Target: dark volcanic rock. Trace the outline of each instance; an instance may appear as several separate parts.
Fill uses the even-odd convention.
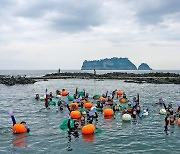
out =
[[[17,77],[11,76],[13,77],[7,76],[3,76],[5,77],[0,77],[0,84],[3,84],[11,86],[17,84],[33,84],[37,81],[33,80],[35,79],[29,78],[18,76]]]
[[[41,78],[42,79],[66,79],[70,78],[87,79],[113,79],[124,80],[124,82],[142,83],[146,83],[163,84],[180,84],[180,74],[170,73],[161,73],[157,72],[153,73],[137,74],[131,73],[124,72],[126,73],[119,72],[115,72],[103,74],[97,74],[95,75],[91,73],[70,73],[66,72],[64,73],[60,73],[48,74]],[[38,79],[40,78],[35,78]]]

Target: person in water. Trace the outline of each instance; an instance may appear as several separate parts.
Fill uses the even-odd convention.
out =
[[[166,109],[167,114],[170,114],[170,110],[173,110],[172,105],[172,103],[169,103],[167,107],[165,103],[163,100],[163,104],[165,111]]]
[[[126,94],[127,93],[123,92],[123,98],[126,99],[127,99]]]
[[[164,102],[165,101],[161,98],[159,98],[159,100],[156,104],[162,105]]]
[[[112,90],[112,98],[113,100],[116,94],[117,90],[116,88],[113,92]]]
[[[36,94],[35,99],[37,100],[41,99],[40,98],[39,94]]]
[[[135,96],[133,99],[132,106],[133,106],[132,110],[136,109],[137,106],[139,106],[139,94],[137,94],[137,99]]]
[[[96,111],[96,108],[95,108],[91,111],[87,112],[87,123],[92,124],[94,119],[96,119],[97,122],[98,120],[98,115]]]
[[[68,130],[69,128],[68,134],[71,135],[72,133],[73,137],[74,135],[76,139],[77,138],[79,137],[79,131],[78,133],[79,127],[79,122],[77,120],[73,120],[74,124],[75,125],[71,126],[71,122],[72,118],[71,120],[69,113],[67,116],[68,116]]]
[[[13,123],[13,127],[16,123],[17,125],[16,120],[14,116],[14,113],[13,112],[9,112],[10,115]],[[20,124],[24,125],[27,131],[28,134],[30,132],[30,128],[27,126],[25,121],[22,121]]]
[[[176,112],[176,114],[180,119],[180,104],[178,104],[178,108]]]

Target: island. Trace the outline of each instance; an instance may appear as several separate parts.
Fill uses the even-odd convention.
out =
[[[138,70],[152,70],[152,68],[150,68],[148,64],[144,63],[140,63],[142,64],[138,67]]]
[[[95,70],[93,69],[100,70],[137,70],[137,67],[127,58],[122,58],[112,57],[114,58],[109,58],[97,60],[89,61],[85,60],[82,65],[81,70]]]

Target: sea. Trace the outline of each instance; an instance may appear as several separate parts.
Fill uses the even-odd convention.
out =
[[[180,136],[180,127],[177,123],[173,126],[168,126],[168,130],[164,132],[164,121],[165,115],[160,115],[159,112],[163,107],[156,104],[160,98],[164,98],[165,104],[172,103],[174,111],[176,111],[180,102],[180,85],[176,84],[153,84],[145,83],[141,84],[135,83],[127,83],[122,80],[115,80],[109,79],[105,80],[85,79],[50,79],[46,81],[39,81],[33,84],[8,86],[0,84],[0,154],[66,154],[107,154],[111,153],[118,154],[139,154],[143,153],[148,154],[179,154]],[[65,106],[63,111],[59,111],[58,106],[50,106],[49,110],[45,109],[44,105],[44,101],[36,101],[35,96],[37,93],[44,97],[46,88],[55,95],[55,91],[65,89],[72,95],[75,93],[75,88],[78,86],[79,91],[85,90],[89,95],[90,101],[95,102],[92,98],[95,94],[105,94],[108,90],[108,95],[111,95],[112,91],[116,89],[121,90],[126,93],[127,97],[130,101],[139,94],[140,96],[140,104],[142,109],[149,108],[149,115],[135,121],[127,122],[122,122],[122,113],[117,111],[113,119],[105,119],[103,113],[98,113],[98,121],[94,122],[97,128],[98,128],[102,131],[101,133],[88,136],[82,135],[81,130],[79,130],[79,136],[69,135],[66,130],[62,131],[59,127],[67,117],[66,115],[68,112]],[[58,70],[0,70],[0,75],[11,75],[32,76],[40,76],[51,73],[56,73]],[[30,128],[30,132],[25,134],[12,134],[12,123],[9,112],[13,110],[17,123],[25,121]],[[127,70],[119,72],[138,73],[163,72],[177,73],[180,74],[180,70],[162,70],[140,71],[125,71]],[[88,72],[93,73],[93,71],[69,70],[62,70],[62,72]],[[116,71],[102,71],[97,70],[97,75]],[[119,100],[115,98],[115,103],[120,104]],[[59,101],[55,97],[53,101]],[[65,100],[67,98],[61,98]]]

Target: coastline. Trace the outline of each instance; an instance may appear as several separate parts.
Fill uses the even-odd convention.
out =
[[[94,75],[93,73],[74,73],[66,72],[64,73],[55,73],[47,74],[43,76],[39,77],[40,76],[34,77],[30,77],[22,76],[24,77],[18,76],[9,76],[1,75],[0,78],[0,84],[10,85],[11,86],[17,84],[34,84],[35,82],[42,81],[42,80],[46,81],[49,79],[89,79],[104,80],[109,79],[120,80],[124,80],[124,82],[129,83],[142,83],[163,84],[180,84],[180,74],[172,73],[158,73],[160,72],[152,73],[148,73],[140,74],[130,73],[124,72],[126,73],[119,72],[115,72],[102,74],[98,74]]]

